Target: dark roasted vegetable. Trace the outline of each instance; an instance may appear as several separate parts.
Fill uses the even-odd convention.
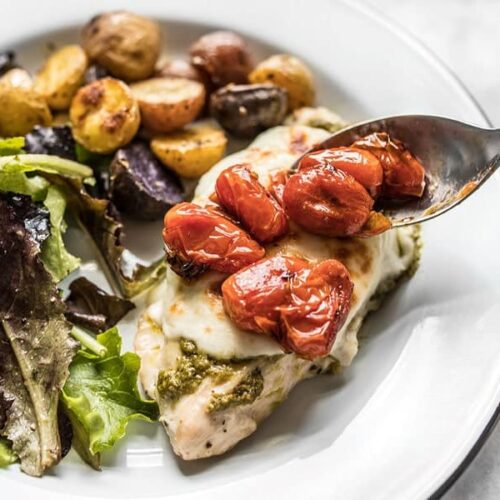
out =
[[[137,142],[125,148],[118,150],[111,164],[110,171],[111,180],[110,185],[110,197],[119,210],[134,218],[144,220],[153,220],[160,219],[171,206],[183,200],[183,190],[177,176],[161,164],[144,143]]]
[[[67,307],[65,314],[66,318],[73,323],[86,328],[96,333],[102,332],[112,327],[130,311],[135,307],[133,303],[129,301],[107,293],[85,278],[81,277],[73,281],[69,286],[70,293],[65,302]]]
[[[228,31],[216,31],[205,35],[198,39],[190,48],[191,61],[194,66],[201,69],[208,74],[212,83],[216,88],[231,83],[246,83],[248,80],[248,75],[253,67],[253,59],[244,40],[235,33]]]
[[[12,51],[5,51],[0,53],[0,77],[12,69],[20,67],[16,62],[16,54]]]
[[[212,94],[210,104],[211,115],[216,119],[225,130],[236,137],[251,138],[266,129],[281,124],[285,117],[287,108],[287,95],[286,91],[272,84],[255,84],[253,85],[229,85],[220,89]]]
[[[75,161],[77,160],[75,149],[75,144],[70,127],[66,125],[51,127],[39,126],[34,127],[32,131],[25,136],[25,148],[26,152],[36,154],[47,154],[57,156]]]
[[[64,307],[56,287],[40,259],[39,246],[26,228],[23,220],[18,214],[19,208],[12,205],[12,195],[0,194],[0,268],[2,272],[0,287],[0,411],[3,423],[0,434],[11,441],[13,451],[20,458],[22,470],[31,475],[39,476],[61,459],[62,452],[59,438],[57,413],[60,390],[68,377],[68,368],[78,345],[69,335],[71,328],[63,316]],[[28,197],[22,197],[25,204],[33,203]],[[22,210],[28,214],[36,210],[32,208]]]

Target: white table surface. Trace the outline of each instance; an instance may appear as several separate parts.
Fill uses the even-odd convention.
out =
[[[380,11],[413,34],[432,50],[462,81],[480,104],[496,127],[500,127],[500,59],[498,55],[500,47],[500,0],[362,0],[366,3]],[[500,500],[500,424],[495,430],[469,467],[445,495],[444,500]]]

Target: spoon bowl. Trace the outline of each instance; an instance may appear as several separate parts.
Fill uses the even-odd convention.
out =
[[[448,118],[423,115],[402,115],[363,122],[337,132],[308,152],[324,149],[351,145],[355,141],[374,132],[387,132],[392,138],[400,140],[422,163],[426,171],[426,187],[422,198],[401,201],[385,200],[378,200],[375,209],[382,211],[391,221],[394,228],[423,222],[438,216],[456,206],[472,194],[493,174],[500,164],[500,130],[483,129]]]

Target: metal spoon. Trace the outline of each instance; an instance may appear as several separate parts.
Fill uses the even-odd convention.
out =
[[[423,222],[438,216],[458,205],[480,187],[495,171],[500,165],[500,130],[484,129],[443,117],[420,115],[405,115],[379,119],[361,123],[339,131],[312,149],[312,151],[334,147],[347,146],[362,137],[375,132],[386,132],[395,139],[401,140],[410,151],[421,161],[426,170],[426,188],[422,198],[398,203],[378,201],[378,208],[391,220],[394,228]]]

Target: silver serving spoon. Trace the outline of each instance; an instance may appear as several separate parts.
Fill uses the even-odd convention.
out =
[[[495,171],[500,165],[500,130],[484,129],[443,117],[420,115],[405,115],[379,119],[361,123],[339,131],[312,149],[313,151],[326,148],[347,146],[362,137],[375,132],[387,132],[392,138],[401,140],[405,145],[422,163],[426,170],[426,188],[422,198],[398,203],[390,202],[380,202],[378,207],[391,221],[394,228],[423,222],[438,216],[456,206],[478,189]]]

